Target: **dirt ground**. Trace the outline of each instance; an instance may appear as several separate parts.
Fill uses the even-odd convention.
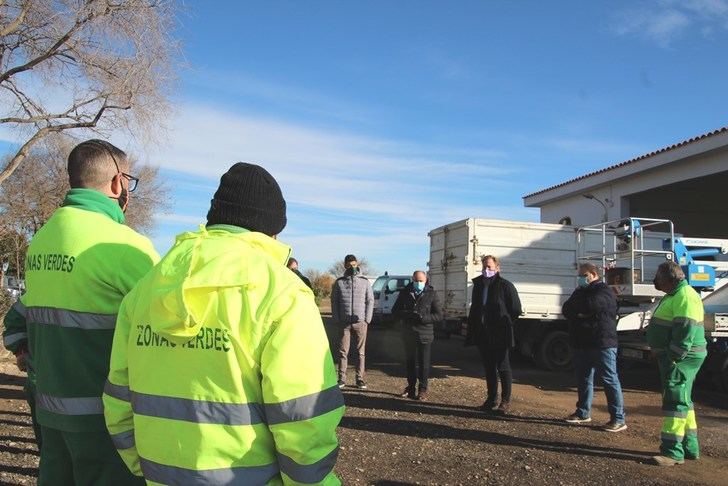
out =
[[[702,459],[664,470],[644,463],[657,450],[661,421],[656,369],[644,366],[621,372],[629,429],[612,435],[598,430],[597,426],[609,420],[604,395],[599,389],[595,396],[592,426],[570,426],[559,420],[573,411],[576,395],[570,374],[541,371],[526,359],[515,359],[514,366],[513,412],[507,417],[488,416],[477,409],[484,399],[484,384],[476,350],[464,347],[461,337],[436,341],[433,350],[433,370],[429,401],[422,403],[399,398],[398,394],[404,387],[401,346],[398,334],[392,330],[371,328],[367,346],[368,390],[362,391],[349,387],[344,390],[347,410],[339,430],[341,450],[336,469],[344,484],[398,485],[429,484],[435,485],[518,484],[580,485],[585,484],[700,484],[728,484],[728,397],[711,391],[708,383],[694,392],[702,451]],[[34,484],[37,473],[38,454],[32,439],[29,411],[23,399],[21,374],[16,371],[9,356],[5,356],[0,363],[0,484]],[[335,341],[337,332],[326,318],[330,339]],[[349,381],[354,382],[353,370],[349,370]]]

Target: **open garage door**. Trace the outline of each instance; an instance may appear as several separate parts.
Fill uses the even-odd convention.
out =
[[[728,170],[707,176],[678,182],[627,196],[629,206],[629,215],[633,217],[668,219],[672,220],[675,226],[675,232],[688,236],[728,239]]]

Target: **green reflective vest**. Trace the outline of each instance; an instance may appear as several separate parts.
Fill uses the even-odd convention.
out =
[[[679,361],[687,357],[705,356],[707,353],[704,326],[704,308],[699,294],[683,280],[672,293],[665,295],[652,315],[647,331],[647,340],[652,350],[675,361]]]
[[[71,189],[64,203],[35,235],[28,249],[25,264],[26,292],[5,319],[4,342],[13,351],[27,342],[36,376],[37,396],[37,420],[41,425],[67,431],[78,432],[105,429],[101,396],[106,379],[117,312],[123,298],[159,258],[150,241],[123,224],[123,215],[115,202],[99,192],[88,189]]]
[[[340,484],[333,472],[339,446],[335,431],[344,409],[325,330],[310,288],[284,266],[291,249],[265,235],[230,226],[216,225],[179,235],[173,248],[123,301],[115,334],[109,376],[104,395],[106,421],[115,445],[132,472],[156,484]]]

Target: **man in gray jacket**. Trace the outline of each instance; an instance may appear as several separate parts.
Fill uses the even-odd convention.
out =
[[[372,321],[374,300],[371,286],[366,278],[360,275],[360,271],[356,257],[350,254],[344,258],[345,275],[336,280],[332,287],[331,298],[332,316],[334,321],[342,330],[338,353],[339,359],[338,366],[339,388],[344,388],[346,384],[347,360],[350,347],[352,333],[358,356],[356,368],[356,387],[360,389],[367,389],[364,379],[365,369],[365,347],[368,323]]]

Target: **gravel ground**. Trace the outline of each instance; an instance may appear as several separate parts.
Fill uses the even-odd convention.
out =
[[[367,343],[368,390],[362,391],[349,387],[344,390],[348,410],[339,430],[341,450],[336,469],[344,484],[400,485],[425,484],[440,485],[511,484],[520,483],[560,485],[605,484],[698,484],[715,485],[728,483],[728,397],[711,391],[708,384],[697,389],[695,396],[702,449],[702,459],[672,468],[658,468],[644,463],[657,451],[661,421],[656,369],[639,367],[622,373],[628,424],[626,431],[614,435],[601,431],[596,427],[609,419],[602,390],[596,392],[593,414],[595,426],[570,426],[559,420],[573,411],[576,395],[570,374],[540,371],[530,361],[515,359],[513,410],[507,417],[488,416],[477,409],[484,399],[484,385],[476,351],[463,347],[462,339],[437,340],[433,349],[433,375],[428,402],[409,401],[398,396],[405,384],[401,362],[402,352],[398,334],[391,330],[372,328]],[[23,376],[15,368],[11,356],[0,356],[0,484],[34,484],[37,475],[38,453],[33,443],[29,412],[22,390]],[[338,331],[325,319],[332,343]],[[349,381],[355,377],[350,369]]]

